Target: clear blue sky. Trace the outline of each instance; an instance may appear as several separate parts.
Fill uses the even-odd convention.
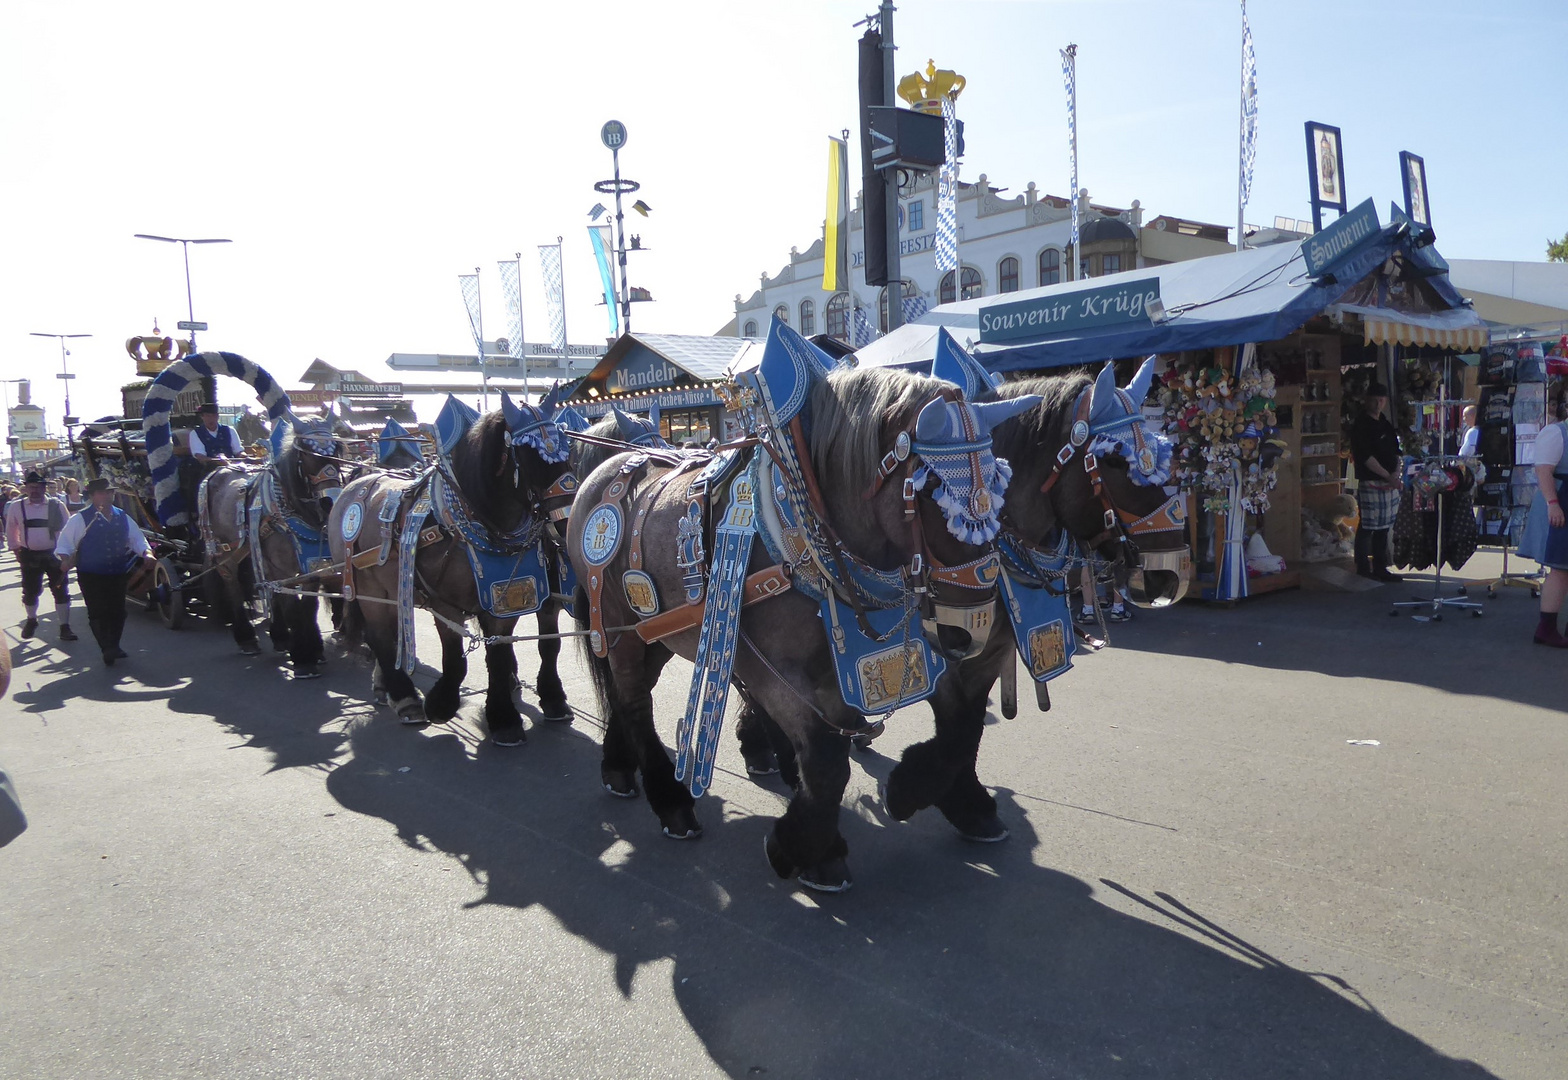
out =
[[[118,410],[118,386],[134,376],[120,342],[186,314],[179,249],[131,239],[133,232],[233,237],[235,244],[195,252],[196,315],[213,325],[202,346],[242,352],[291,383],[314,356],[379,375],[389,352],[471,350],[455,275],[482,265],[490,335],[502,332],[495,261],[523,251],[528,338],[548,336],[535,245],[565,235],[572,341],[602,341],[606,329],[585,229],[593,182],[609,174],[597,129],[613,115],[631,130],[623,161],[655,215],[634,221],[652,252],[635,257],[633,279],[658,299],[636,310],[639,329],[709,334],[730,318],[734,298],[820,235],[826,135],[855,124],[855,21],[875,5],[861,3],[164,3],[10,1],[0,11],[8,62],[0,70],[1,191],[8,255],[0,269],[0,378],[30,376],[53,424],[60,416],[57,348],[29,331],[93,332],[74,352],[76,410],[84,416]],[[1259,64],[1261,142],[1249,222],[1308,216],[1302,124],[1308,118],[1342,126],[1350,197],[1399,198],[1398,150],[1425,155],[1439,249],[1451,257],[1541,260],[1547,238],[1568,232],[1568,83],[1559,72],[1568,8],[1562,1],[1431,2],[1254,0],[1250,10]],[[1081,182],[1099,202],[1234,224],[1240,15],[1234,0],[1066,3],[903,2],[896,15],[901,75],[933,60],[970,78],[959,108],[968,128],[964,178],[1066,194],[1068,171],[1058,48],[1079,44]]]

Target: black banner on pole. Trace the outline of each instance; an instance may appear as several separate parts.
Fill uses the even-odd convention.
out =
[[[886,105],[884,90],[884,53],[881,34],[877,29],[868,29],[860,40],[859,58],[860,137],[862,152],[862,232],[865,278],[869,286],[882,286],[888,284],[886,178],[874,166],[872,158],[872,108]]]

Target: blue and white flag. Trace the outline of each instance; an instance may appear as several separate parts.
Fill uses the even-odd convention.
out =
[[[922,295],[910,296],[906,295],[902,301],[903,320],[905,324],[914,322],[926,314],[930,307],[928,300]]]
[[[1241,0],[1242,26],[1243,30],[1242,47],[1239,207],[1245,207],[1249,201],[1254,172],[1258,126],[1258,109],[1255,53],[1245,6],[1246,0]]]
[[[516,260],[497,262],[502,283],[504,297],[507,307],[507,352],[510,357],[523,358],[524,348],[520,275],[520,254]]]
[[[460,288],[469,319],[471,331],[478,353],[479,365],[484,368],[484,345],[482,325],[482,313],[479,276],[477,269],[474,274],[459,275]]]
[[[857,304],[854,310],[852,336],[852,346],[857,349],[868,345],[879,336],[872,324],[865,308]]]
[[[1076,136],[1076,99],[1075,76],[1076,44],[1071,44],[1061,52],[1063,77],[1067,96],[1070,163],[1071,238],[1072,256],[1069,262],[1081,265],[1078,195],[1079,190]],[[1077,280],[1079,276],[1077,265],[1069,265],[1069,280]]]
[[[619,335],[619,314],[609,254],[609,246],[606,234],[610,226],[589,226],[589,231],[600,275],[604,298],[609,317],[609,328],[612,335]]]
[[[564,298],[564,278],[562,262],[562,246],[559,241],[553,245],[539,245],[539,250],[545,293],[550,315],[552,343],[559,355],[565,358],[567,351],[567,343]]]
[[[956,208],[958,181],[956,104],[951,94],[943,94],[941,100],[942,114],[944,125],[944,163],[940,172],[937,205],[937,225],[935,241],[935,261],[938,274],[957,270],[959,266],[957,212]]]

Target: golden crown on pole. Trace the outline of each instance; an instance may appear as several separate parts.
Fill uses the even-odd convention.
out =
[[[949,97],[956,99],[966,86],[966,79],[954,71],[936,68],[933,60],[928,60],[928,65],[924,74],[917,72],[902,78],[897,87],[897,93],[917,111],[938,115],[942,112],[942,98]]]

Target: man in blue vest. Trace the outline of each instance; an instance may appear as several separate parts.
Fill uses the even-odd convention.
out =
[[[78,586],[88,612],[89,624],[107,667],[128,656],[119,646],[126,617],[126,586],[129,573],[139,557],[149,563],[154,561],[146,538],[134,521],[113,503],[113,493],[106,478],[92,479],[85,489],[91,504],[71,517],[60,534],[55,551],[66,570],[76,567]]]
[[[188,441],[188,449],[193,458],[217,459],[222,458],[237,458],[243,456],[243,451],[237,431],[232,427],[219,422],[218,406],[214,403],[205,403],[196,410],[200,424],[191,431]]]

